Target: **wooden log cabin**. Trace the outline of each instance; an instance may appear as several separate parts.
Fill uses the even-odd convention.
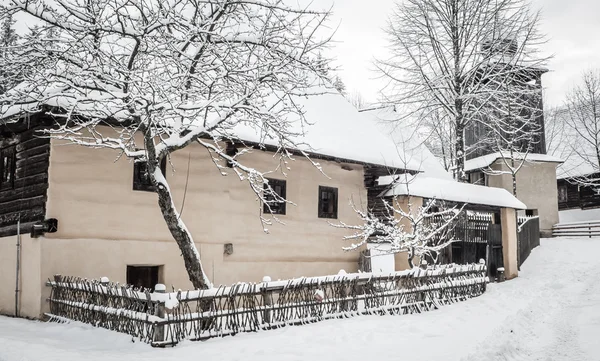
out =
[[[593,173],[585,175],[561,178],[557,179],[558,199],[558,207],[560,211],[574,209],[585,209],[600,208],[600,185],[596,186],[594,185],[600,177],[600,173]]]

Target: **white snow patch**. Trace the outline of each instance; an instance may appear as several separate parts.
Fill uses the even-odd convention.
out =
[[[595,209],[588,209],[584,210],[580,209],[576,209],[559,211],[559,220],[560,224],[567,223],[577,222],[594,221],[600,221],[600,207]]]
[[[155,291],[166,291],[166,286],[163,284],[156,284],[154,288]]]
[[[339,158],[401,169],[418,170],[422,168],[422,155],[427,153],[432,156],[424,145],[412,148],[409,160],[399,154],[396,143],[388,131],[385,131],[370,113],[361,113],[341,94],[324,89],[314,89],[315,93],[325,92],[327,93],[303,97],[295,97],[295,102],[303,107],[304,116],[308,124],[301,123],[298,117],[290,117],[292,131],[304,134],[293,139],[299,146],[300,150]],[[230,135],[246,141],[278,146],[278,140],[265,137],[261,130],[242,124],[237,124]]]
[[[377,244],[372,243],[368,243],[367,247],[370,251],[370,258],[366,261],[371,263],[371,269],[372,273],[377,274],[391,274],[395,272],[395,257],[391,250],[391,244],[387,243]]]
[[[176,308],[179,304],[178,300],[174,297],[170,297],[170,298],[166,300],[164,304],[166,308],[171,309],[172,309]]]
[[[424,173],[430,177],[445,179],[452,179],[451,174],[445,171],[439,161],[429,150],[419,135],[416,129],[409,124],[406,120],[399,120],[400,114],[396,113],[392,107],[380,108],[360,111],[368,121],[373,124],[384,134],[389,134],[397,148],[393,152],[401,159],[411,166],[406,169],[414,169]],[[374,142],[372,146],[378,146]]]

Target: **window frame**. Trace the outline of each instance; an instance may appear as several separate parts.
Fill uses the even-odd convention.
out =
[[[156,284],[161,283],[161,265],[129,265],[129,263],[126,267],[126,284],[136,287],[142,287],[143,289],[147,289],[154,290]],[[143,283],[146,283],[142,281],[149,281],[149,283],[144,284],[140,284],[139,280]],[[139,282],[135,282],[136,279]]]
[[[13,145],[0,149],[0,190],[10,190],[14,189],[16,176],[16,147],[17,146]],[[8,160],[6,164],[9,164],[10,173],[8,175],[9,179],[5,181],[5,168],[5,158]]]
[[[318,218],[334,219],[338,219],[338,206],[339,196],[338,188],[334,187],[327,186],[323,186],[319,185],[318,198]],[[333,196],[334,200],[333,207],[333,213],[327,213],[322,211],[323,207],[323,202],[324,200],[322,196],[323,192],[330,192]]]
[[[155,187],[151,184],[150,179],[148,174],[145,181],[141,176],[141,169],[142,165],[147,166],[147,162],[134,162],[133,173],[133,190],[138,191],[155,192]],[[166,179],[166,157],[163,157],[160,163],[160,167],[163,174]]]
[[[564,203],[568,202],[568,186],[565,184],[561,184],[563,185],[558,186],[558,202],[560,203]],[[561,194],[564,195],[564,199],[561,198]]]
[[[266,203],[263,203],[263,213],[268,214],[282,215],[286,215],[286,202],[279,203],[270,205],[271,209],[270,211]],[[268,181],[271,187],[275,192],[275,186],[282,186],[282,194],[278,193],[278,195],[284,199],[286,199],[287,193],[287,181],[282,179],[266,178]],[[267,184],[263,184],[263,189],[266,190],[267,188]],[[264,195],[265,199],[268,195]]]

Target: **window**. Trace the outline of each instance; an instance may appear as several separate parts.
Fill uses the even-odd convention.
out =
[[[566,202],[568,201],[567,186],[565,185],[560,185],[558,188],[558,202]]]
[[[13,189],[14,187],[15,175],[16,167],[15,146],[5,148],[0,150],[0,190]]]
[[[155,190],[151,182],[148,172],[147,163],[145,162],[134,162],[133,186],[133,190],[140,191],[148,191],[152,192]],[[166,176],[166,156],[160,163],[162,173]]]
[[[331,187],[319,186],[318,218],[330,218],[337,219],[338,214],[338,189]]]
[[[283,201],[275,202],[275,196],[272,194],[265,194],[265,200],[269,201],[269,205],[271,209],[271,213],[273,214],[286,215],[286,203]],[[268,179],[269,184],[275,193],[280,197],[284,199],[286,198],[286,180]],[[263,213],[270,213],[269,208],[266,203],[263,206]],[[265,184],[263,189],[267,189],[267,185]]]
[[[155,285],[159,283],[159,266],[133,266],[127,265],[127,278],[126,283],[135,287],[140,288],[154,289]]]

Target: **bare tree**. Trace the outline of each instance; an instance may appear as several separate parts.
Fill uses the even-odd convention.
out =
[[[333,85],[336,90],[341,94],[345,96],[346,96],[346,87],[339,75],[336,75],[333,81]]]
[[[341,222],[333,226],[353,230],[354,234],[344,237],[345,240],[353,242],[350,246],[343,248],[347,251],[357,250],[367,243],[382,244],[389,244],[389,253],[407,253],[409,266],[414,268],[414,258],[418,257],[422,259],[426,256],[432,258],[436,263],[440,253],[456,240],[453,236],[453,230],[456,223],[465,206],[464,204],[460,207],[456,205],[449,207],[443,202],[433,199],[428,200],[421,206],[414,205],[413,198],[410,194],[409,185],[415,178],[409,174],[400,175],[396,186],[406,187],[408,191],[406,196],[406,205],[399,203],[398,198],[394,198],[391,203],[383,199],[385,210],[385,215],[376,215],[368,211],[359,210],[353,205],[354,210],[364,223],[359,225],[351,225]]]
[[[582,164],[588,171],[583,174],[576,173],[578,177],[577,182],[583,184],[597,185],[599,180],[595,173],[600,172],[600,73],[596,70],[592,70],[584,73],[582,78],[582,83],[573,88],[567,98],[565,109],[565,120],[567,126],[574,137],[574,141],[571,148],[573,153],[572,156]]]
[[[46,35],[53,30],[61,30],[53,39],[31,39],[21,51],[22,61],[33,67],[25,82],[14,87],[1,98],[3,110],[10,106],[37,112],[43,110],[58,120],[56,126],[48,131],[49,136],[86,147],[112,149],[134,161],[144,163],[149,178],[158,196],[158,205],[170,232],[180,248],[189,277],[195,288],[211,287],[192,237],[175,206],[170,187],[159,165],[166,156],[193,143],[199,144],[211,153],[215,164],[223,174],[229,170],[223,163],[228,162],[237,176],[247,183],[258,199],[269,206],[286,201],[269,186],[264,172],[242,164],[238,157],[247,151],[230,152],[234,142],[240,142],[239,130],[261,135],[256,143],[263,144],[267,141],[278,148],[277,155],[282,164],[291,159],[290,148],[298,148],[304,121],[301,109],[294,97],[314,94],[313,86],[320,84],[320,70],[324,65],[317,55],[330,39],[320,30],[331,12],[289,7],[284,0],[182,0],[176,1],[148,0],[44,1],[10,0],[9,10],[34,17],[41,24]],[[135,135],[142,135],[142,143],[136,142]],[[261,215],[264,225],[271,221]],[[55,105],[50,110],[42,105]]]
[[[465,181],[464,163],[466,154],[464,132],[467,125],[481,117],[481,111],[496,94],[498,90],[488,85],[491,79],[503,78],[512,73],[541,65],[545,61],[538,54],[537,48],[544,40],[537,30],[539,14],[530,10],[526,0],[408,0],[398,3],[387,25],[389,40],[390,58],[377,61],[377,66],[383,78],[389,80],[384,92],[384,101],[402,105],[405,109],[405,118],[420,123],[429,118],[434,111],[444,113],[442,118],[450,123],[454,136],[453,142],[454,153],[453,166],[456,180]]]
[[[353,90],[348,97],[347,97],[351,104],[355,106],[358,110],[360,110],[366,107],[367,103],[361,93],[357,90]]]
[[[564,148],[561,143],[565,141],[566,122],[564,116],[566,110],[556,107],[552,107],[545,110],[544,118],[545,122],[544,126],[546,142],[547,154],[554,155],[558,157],[563,157],[564,152]]]
[[[19,62],[15,59],[17,43],[20,39],[14,28],[15,21],[13,18],[12,13],[3,7],[0,7],[0,17],[2,20],[0,32],[0,46],[2,50],[0,53],[0,94],[4,93],[8,89],[19,83],[22,80],[24,68],[11,65],[16,61]]]
[[[510,174],[512,181],[512,194],[517,197],[517,173],[521,170],[525,163],[530,161],[529,156],[535,149],[541,147],[543,127],[541,122],[542,116],[542,90],[536,79],[536,74],[530,74],[526,71],[522,73],[511,74],[503,79],[499,79],[502,83],[491,85],[496,89],[496,94],[493,99],[483,111],[484,116],[477,121],[487,134],[482,137],[483,141],[491,143],[487,145],[491,151],[499,153],[502,162],[506,170],[500,170],[488,168],[483,171],[490,175]]]
[[[428,148],[441,162],[445,170],[449,173],[455,163],[455,133],[451,123],[446,117],[446,113],[436,110],[428,114],[422,121],[420,129],[425,130],[424,143]]]

